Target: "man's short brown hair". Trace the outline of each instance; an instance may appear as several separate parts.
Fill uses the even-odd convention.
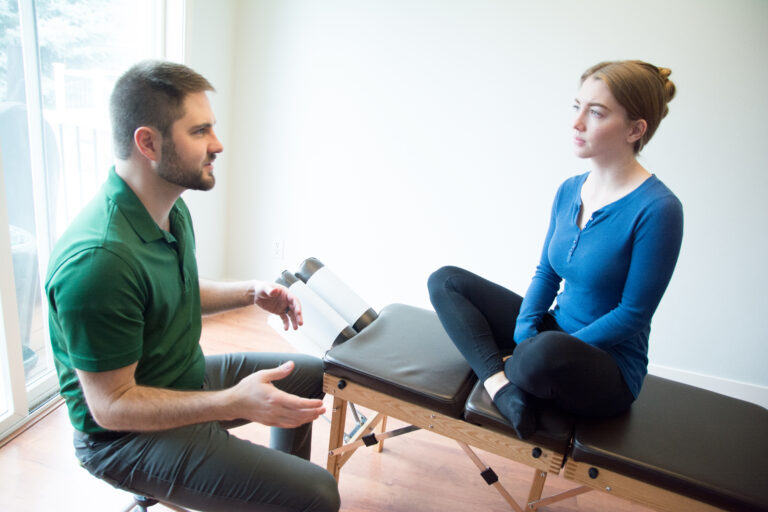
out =
[[[135,130],[142,126],[154,127],[167,137],[173,123],[184,115],[183,102],[188,94],[215,90],[208,80],[185,65],[161,61],[143,61],[133,66],[118,79],[110,98],[110,109],[114,144],[116,157],[123,160],[130,158],[134,143],[133,138]]]

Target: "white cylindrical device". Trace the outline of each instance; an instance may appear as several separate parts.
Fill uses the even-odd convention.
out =
[[[353,337],[356,333],[342,317],[329,305],[303,282],[286,270],[276,282],[288,288],[300,301],[303,319],[303,325],[300,329],[304,334],[308,338],[322,349],[326,350]]]
[[[302,264],[296,276],[335,310],[358,333],[376,319],[378,315],[369,305],[316,258],[308,258]]]

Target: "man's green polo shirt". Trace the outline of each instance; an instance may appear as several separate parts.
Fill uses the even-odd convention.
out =
[[[71,422],[76,429],[89,433],[102,431],[90,414],[74,369],[95,372],[113,370],[138,362],[135,377],[139,385],[186,390],[200,389],[203,383],[205,362],[199,343],[201,328],[200,294],[191,217],[183,199],[177,200],[170,213],[170,234],[157,225],[134,193],[112,168],[102,189],[75,219],[56,244],[49,265],[46,289],[50,307],[49,325],[54,357],[62,394],[68,406]]]

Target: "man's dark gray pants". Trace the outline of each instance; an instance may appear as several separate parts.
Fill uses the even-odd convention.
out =
[[[246,423],[241,421],[224,424],[215,422],[150,433],[129,433],[111,440],[75,432],[76,455],[86,469],[94,475],[121,489],[197,510],[210,511],[310,511],[315,512],[338,511],[340,503],[336,481],[326,470],[308,461],[311,447],[312,423],[293,429],[271,428],[270,449],[229,435],[227,429]],[[322,363],[316,358],[299,354],[238,353],[206,357],[205,390],[227,389],[255,371],[274,368],[289,360],[295,361],[295,369],[288,377],[273,384],[281,390],[307,398],[322,398]]]

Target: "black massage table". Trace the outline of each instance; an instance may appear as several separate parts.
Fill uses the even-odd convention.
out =
[[[768,511],[768,410],[760,406],[661,378],[648,375],[642,393],[628,413],[611,419],[591,420],[572,417],[554,409],[540,409],[537,432],[528,440],[520,440],[492,403],[461,355],[457,352],[433,312],[397,303],[385,307],[373,322],[349,340],[328,350],[324,358],[324,390],[334,398],[327,468],[338,480],[342,466],[360,447],[381,444],[382,440],[419,428],[456,440],[477,466],[483,478],[500,492],[513,511],[533,510],[554,502],[596,489],[657,510],[670,511],[707,510]],[[504,489],[495,473],[481,462],[471,447],[494,453],[534,468],[529,494],[521,504]],[[344,429],[348,402],[378,412],[345,441]],[[574,489],[549,497],[541,497],[547,475],[558,475],[574,483]],[[386,417],[394,417],[414,426],[384,433]]]

